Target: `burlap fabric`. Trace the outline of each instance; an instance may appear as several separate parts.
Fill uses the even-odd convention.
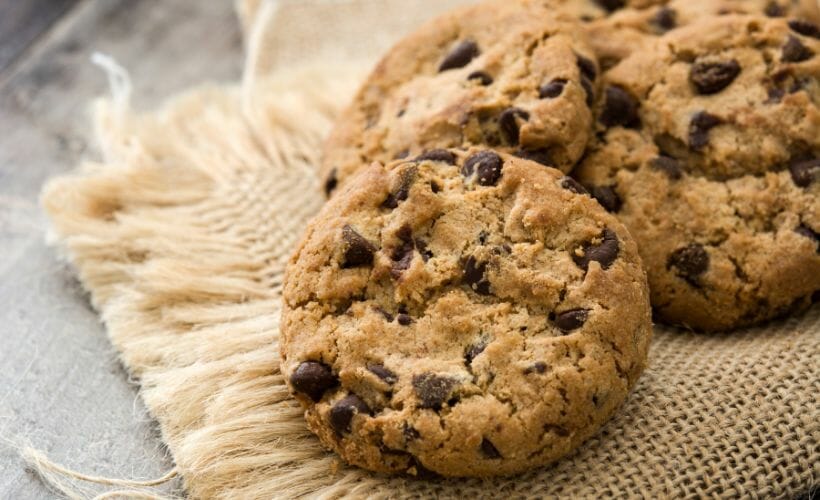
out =
[[[551,467],[506,479],[431,481],[381,477],[342,464],[307,431],[298,404],[290,399],[278,368],[278,330],[283,266],[302,228],[323,202],[316,173],[319,146],[334,118],[380,50],[424,18],[459,2],[350,0],[340,2],[296,0],[272,4],[248,0],[240,10],[247,32],[248,66],[241,86],[197,88],[170,100],[161,110],[145,114],[128,109],[126,87],[116,84],[114,98],[97,104],[94,125],[105,158],[49,183],[42,196],[59,243],[75,266],[128,370],[140,381],[142,397],[158,423],[191,498],[288,498],[300,496],[441,497],[643,496],[648,497],[789,497],[806,493],[817,483],[820,470],[820,309],[758,329],[708,336],[657,327],[650,366],[621,411],[601,431],[574,454]]]

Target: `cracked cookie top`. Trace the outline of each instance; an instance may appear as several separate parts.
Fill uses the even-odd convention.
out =
[[[321,173],[328,194],[363,165],[375,160],[383,163],[414,156],[428,149],[475,145],[491,147],[567,171],[581,157],[590,133],[592,120],[589,106],[595,98],[599,71],[596,60],[575,20],[549,5],[535,0],[494,0],[448,13],[425,25],[392,48],[368,77],[348,109],[341,114],[324,147]]]
[[[348,462],[376,471],[417,474],[427,470],[447,476],[484,476],[513,473],[553,461],[576,447],[602,424],[620,404],[644,367],[651,330],[646,282],[635,244],[623,226],[558,170],[491,150],[427,150],[414,159],[363,168],[316,216],[291,260],[285,280],[282,328],[282,372],[304,407],[309,427]]]
[[[648,272],[653,304],[661,319],[703,330],[724,330],[757,323],[809,305],[820,288],[820,257],[818,253],[820,206],[820,28],[808,22],[752,16],[730,15],[710,18],[666,34],[653,49],[634,54],[606,72],[598,112],[599,136],[573,174],[601,203],[624,222],[638,242]]]

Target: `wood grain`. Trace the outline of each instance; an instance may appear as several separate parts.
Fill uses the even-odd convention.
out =
[[[79,0],[0,0],[0,73],[10,65],[40,36],[45,32],[72,7],[77,4]]]

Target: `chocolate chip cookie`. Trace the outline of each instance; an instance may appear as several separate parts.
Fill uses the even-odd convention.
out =
[[[374,161],[386,162],[417,155],[426,149],[480,145],[488,146],[567,171],[581,156],[590,134],[592,117],[589,107],[595,97],[599,71],[594,56],[575,20],[545,3],[533,0],[495,0],[448,13],[426,25],[400,42],[383,58],[363,85],[349,108],[341,114],[324,148],[322,174],[328,194],[360,167]]]
[[[731,15],[704,19],[663,36],[655,46],[629,57],[606,73],[598,113],[599,138],[573,174],[608,211],[617,214],[637,240],[648,273],[653,306],[661,320],[707,331],[724,330],[757,323],[810,305],[820,286],[820,181],[820,28],[806,21]]]
[[[430,471],[446,476],[487,476],[514,473],[551,462],[571,451],[601,426],[622,402],[644,367],[651,330],[647,286],[634,241],[615,217],[605,212],[575,181],[556,170],[492,150],[429,150],[410,160],[362,168],[313,220],[290,263],[285,279],[281,345],[283,374],[305,410],[309,428],[349,463],[380,472],[418,474]]]

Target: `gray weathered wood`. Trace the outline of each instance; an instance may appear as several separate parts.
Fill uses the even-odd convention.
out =
[[[77,0],[0,0],[0,72],[11,64],[58,19],[69,9],[79,1]]]
[[[89,139],[88,102],[107,91],[105,75],[88,61],[94,50],[109,54],[132,72],[137,107],[155,106],[161,98],[204,80],[235,81],[240,76],[241,40],[230,0],[84,0],[57,20],[40,26],[50,25],[48,32],[40,32],[13,64],[0,71],[0,438],[20,438],[45,451],[54,459],[76,469],[115,477],[142,478],[159,476],[171,466],[155,428],[118,360],[72,271],[44,244],[45,221],[37,202],[40,187],[47,177],[69,171],[81,157],[94,155]],[[0,445],[0,498],[49,498],[53,497],[11,451]],[[66,1],[1,0],[0,7],[7,4],[68,5]]]

